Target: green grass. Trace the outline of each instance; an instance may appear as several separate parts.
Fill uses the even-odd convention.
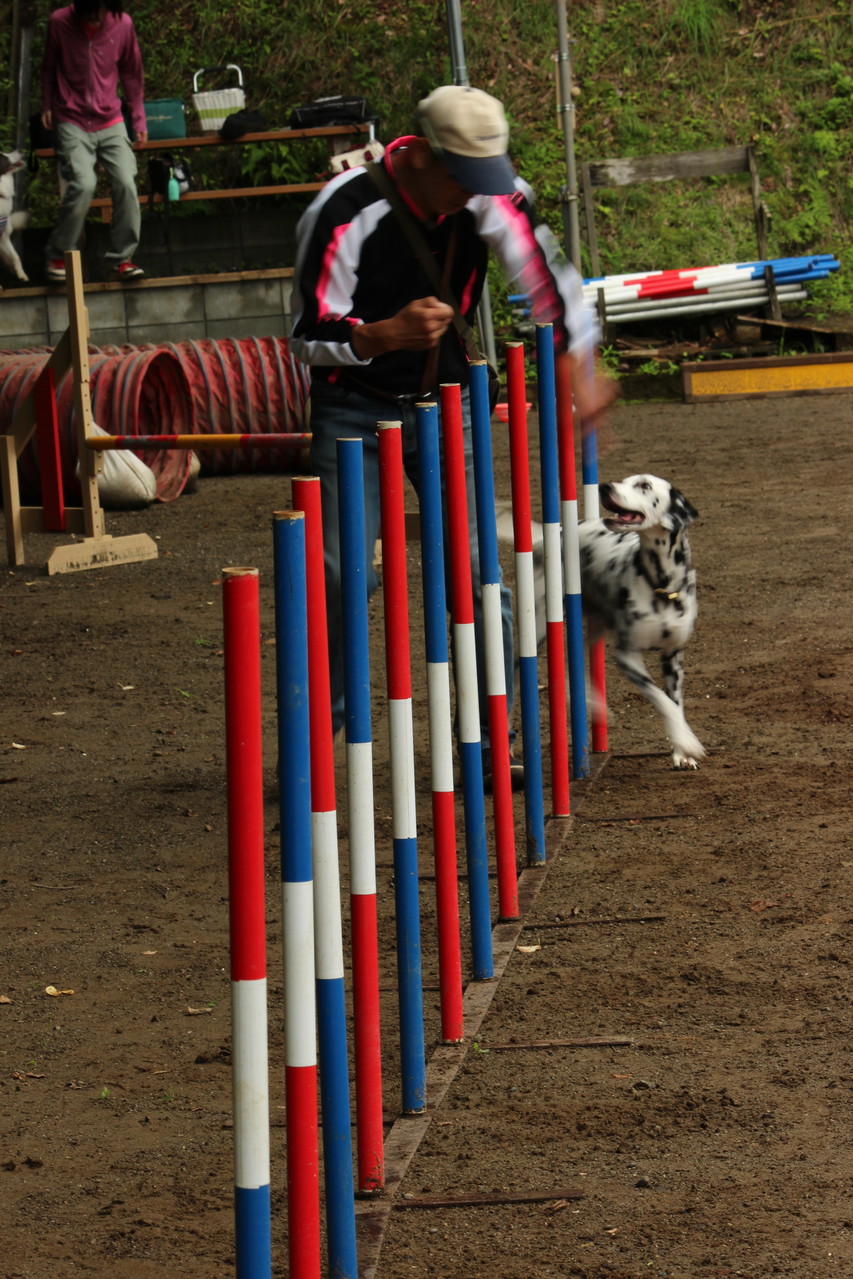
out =
[[[771,218],[770,255],[833,252],[843,263],[841,272],[813,295],[813,308],[824,313],[853,314],[853,181],[849,160],[853,147],[853,31],[847,0],[656,0],[573,0],[568,9],[572,56],[576,161],[752,144],[757,152],[764,196]],[[248,106],[263,112],[272,127],[285,125],[292,107],[317,95],[362,93],[379,116],[378,134],[384,141],[410,129],[416,99],[451,76],[443,0],[303,0],[299,5],[243,0],[224,6],[213,0],[175,0],[167,7],[152,0],[134,0],[133,13],[143,51],[149,97],[191,97],[193,73],[201,67],[231,62],[242,67]],[[557,24],[552,0],[463,0],[462,17],[468,80],[501,96],[511,117],[511,154],[537,193],[539,211],[561,240],[565,153],[555,99]],[[603,269],[614,272],[691,265],[756,256],[749,188],[741,177],[596,191],[596,222]],[[225,180],[261,183],[312,180],[327,167],[323,147],[235,148],[225,161]],[[52,220],[54,212],[42,183],[34,190],[31,211],[36,223]],[[219,155],[198,160],[197,185],[223,180]],[[45,17],[41,12],[33,52],[34,86],[38,78]],[[0,28],[0,66],[9,67],[9,22]],[[8,146],[14,123],[7,117],[1,139]],[[12,93],[8,78],[0,83],[6,101]]]

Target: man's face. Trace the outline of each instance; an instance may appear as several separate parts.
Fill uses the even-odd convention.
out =
[[[462,186],[452,176],[442,161],[431,153],[429,166],[425,174],[425,195],[431,206],[426,211],[435,216],[455,214],[465,207],[473,197],[473,193]]]

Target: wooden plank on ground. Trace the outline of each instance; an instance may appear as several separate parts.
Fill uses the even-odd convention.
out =
[[[823,354],[684,364],[682,368],[684,402],[695,403],[755,397],[850,392],[853,388],[853,351]]]

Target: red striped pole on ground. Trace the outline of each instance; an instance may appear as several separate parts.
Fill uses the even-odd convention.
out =
[[[238,1279],[271,1279],[271,1260],[268,1038],[264,880],[264,843],[259,602],[257,569],[228,567],[223,570],[223,587],[229,907],[232,1015],[232,1059],[235,1184],[236,1272]]]
[[[463,995],[458,893],[459,895],[449,660],[447,636],[447,601],[437,404],[417,405],[417,427],[421,548],[430,751],[435,882],[442,1041],[446,1043],[462,1042],[464,1036]]]
[[[405,523],[403,488],[402,433],[401,422],[379,422],[378,431],[384,603],[394,866],[402,1084],[402,1112],[419,1113],[426,1108],[426,1089],[416,812]]]
[[[546,860],[544,820],[542,754],[538,676],[538,657],[533,556],[528,429],[523,344],[510,342],[506,349],[506,363],[512,499],[516,576],[519,678],[525,777],[524,775],[527,865],[542,865]]]
[[[306,584],[304,514],[284,511],[274,515],[274,553],[279,770],[279,797],[281,840],[282,943],[284,985],[288,1233],[289,1279],[320,1279],[321,1264],[317,1092],[316,1013],[311,819]]]

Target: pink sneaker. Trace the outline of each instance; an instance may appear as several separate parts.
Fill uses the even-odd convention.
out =
[[[108,278],[113,281],[124,283],[143,279],[145,274],[143,269],[129,261],[126,261],[119,264],[119,266],[109,271]]]
[[[65,283],[66,279],[66,272],[64,258],[56,258],[48,261],[46,265],[45,272],[46,277],[49,282],[58,283]]]

